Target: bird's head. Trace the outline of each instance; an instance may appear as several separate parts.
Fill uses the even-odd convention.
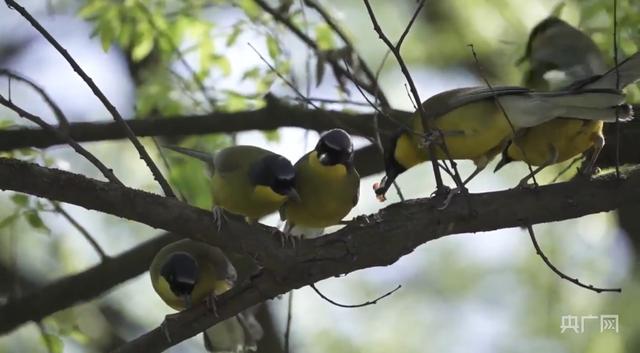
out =
[[[331,166],[340,164],[349,165],[353,162],[354,148],[350,137],[348,133],[341,129],[333,129],[322,134],[315,148],[318,160],[324,165]]]
[[[379,183],[374,183],[373,188],[376,196],[379,201],[385,201],[386,199],[385,195],[397,177],[399,175],[412,166],[404,166],[396,159],[399,138],[404,135],[404,131],[399,131],[391,137],[391,142],[388,148],[385,149],[384,161],[385,165],[385,175]]]
[[[285,196],[295,201],[299,201],[300,197],[295,187],[295,169],[289,160],[282,156],[276,154],[272,154],[265,157],[252,166],[250,173],[253,184],[266,186],[270,188],[277,194]]]
[[[175,296],[182,298],[185,302],[185,306],[188,307],[191,305],[190,300],[193,290],[197,283],[199,275],[199,268],[196,259],[191,255],[185,252],[175,252],[170,256],[162,266],[160,272],[161,275],[169,285],[170,289]]]

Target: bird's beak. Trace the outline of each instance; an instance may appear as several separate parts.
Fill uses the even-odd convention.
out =
[[[329,163],[329,155],[326,153],[322,153],[318,155],[318,160],[319,160],[321,164],[326,165],[330,164]]]
[[[387,176],[384,176],[380,183],[375,183],[373,187],[377,199],[381,202],[386,201],[386,197],[385,196],[386,192],[389,188],[389,184],[390,184],[389,180]]]
[[[293,188],[290,188],[286,193],[285,195],[290,199],[296,202],[300,202],[301,200],[300,196],[297,191]]]

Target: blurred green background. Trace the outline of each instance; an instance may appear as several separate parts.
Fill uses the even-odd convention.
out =
[[[294,294],[291,352],[589,352],[640,352],[640,305],[635,301],[640,291],[637,256],[639,234],[620,228],[615,213],[605,213],[536,227],[539,242],[557,267],[589,284],[622,287],[622,294],[596,294],[561,280],[538,259],[526,233],[520,229],[508,229],[482,234],[449,236],[424,245],[391,266],[366,270],[321,282],[318,287],[335,300],[348,304],[368,301],[402,283],[402,289],[376,305],[354,310],[333,307],[305,287]],[[246,44],[250,43],[308,96],[364,102],[352,85],[344,93],[328,68],[319,73],[315,56],[285,28],[249,0],[225,1],[55,0],[22,2],[60,41],[127,118],[169,117],[219,111],[240,111],[264,106],[263,95],[270,92],[281,98],[296,96]],[[483,83],[468,44],[474,44],[485,76],[494,84],[518,84],[526,67],[514,64],[524,51],[529,30],[552,12],[590,34],[613,63],[612,0],[560,0],[428,0],[402,48],[423,100],[442,90]],[[157,326],[171,310],[153,293],[147,273],[121,284],[96,299],[48,317],[39,326],[30,322],[0,338],[0,352],[97,352],[109,350]],[[5,192],[0,195],[0,302],[97,264],[101,259],[76,231],[46,201]],[[62,59],[16,12],[0,5],[0,66],[16,70],[40,83],[73,121],[110,120],[106,111]],[[318,134],[291,127],[275,131],[189,137],[165,141],[211,151],[233,143],[263,145],[295,161],[315,144]],[[142,225],[65,204],[64,208],[85,226],[110,255],[115,255],[157,235],[157,231]],[[381,64],[387,48],[376,36],[361,0],[326,1],[322,3],[352,39],[356,50],[374,70]],[[87,148],[115,171],[128,186],[159,193],[159,189],[128,141],[85,143]],[[168,154],[169,170],[162,164],[173,185],[191,203],[208,209],[211,202],[202,165]],[[294,22],[326,50],[342,48],[340,40],[313,9],[302,10],[298,1],[269,2],[292,16]],[[44,150],[24,149],[7,155],[99,178],[94,169],[64,145]],[[618,22],[621,58],[638,50],[640,43],[640,2],[620,0]],[[416,1],[372,1],[381,25],[391,38],[399,38],[414,10]],[[381,71],[380,83],[395,109],[413,110],[400,70],[391,57]],[[469,185],[472,192],[507,189],[526,173],[526,165],[513,164],[497,175],[490,172],[491,166]],[[264,352],[280,352],[287,307],[285,298],[268,301],[262,324],[270,328],[272,345],[259,347]],[[426,197],[434,190],[430,166],[423,165],[404,174],[398,180],[407,198]],[[599,319],[585,321],[584,332],[561,331],[562,316],[619,315],[619,332],[601,332]],[[47,106],[24,85],[11,84],[11,99],[53,123]],[[392,192],[386,204],[377,203],[370,187],[380,174],[362,180],[361,200],[351,215],[370,213],[398,199]],[[199,337],[173,347],[170,352],[203,352]],[[3,129],[29,124],[0,107]],[[551,181],[564,166],[556,166],[543,172],[542,182]],[[352,104],[323,104],[332,109],[369,110]],[[142,140],[158,162],[161,157],[151,138]],[[463,176],[474,170],[471,162],[460,162]],[[7,79],[1,78],[0,91],[7,95]],[[275,214],[263,222],[277,225]],[[369,143],[359,137],[356,147]]]

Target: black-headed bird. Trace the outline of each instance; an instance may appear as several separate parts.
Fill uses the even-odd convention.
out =
[[[304,229],[315,228],[324,228],[339,223],[358,202],[359,194],[360,177],[353,165],[354,148],[349,134],[341,129],[332,129],[322,134],[314,149],[302,157],[294,166],[296,173],[295,187],[299,194],[299,200],[289,199],[283,206],[281,210],[281,218],[286,221],[285,234],[289,234],[294,226]]]
[[[393,138],[386,151],[385,162],[386,176],[373,186],[379,200],[384,200],[384,195],[398,175],[410,168],[430,159],[427,144],[434,143],[435,159],[465,159],[474,161],[477,169],[464,181],[463,185],[483,169],[494,156],[499,153],[514,131],[538,125],[558,117],[569,117],[593,120],[615,121],[617,115],[624,119],[627,118],[625,111],[617,106],[624,102],[624,94],[613,86],[603,87],[594,83],[580,87],[551,92],[537,92],[521,87],[480,87],[460,88],[440,93],[426,100],[422,105],[432,128],[440,130],[443,141],[428,141],[425,137],[421,116],[416,111],[409,126],[401,129]],[[448,153],[440,145],[446,145]]]
[[[254,146],[240,145],[225,148],[213,154],[174,146],[164,146],[170,149],[206,162],[211,172],[211,190],[215,207],[214,213],[220,229],[222,218],[220,209],[244,216],[250,224],[262,217],[278,210],[288,198],[295,200],[299,198],[295,185],[295,169],[289,160],[279,154]]]
[[[235,269],[220,249],[205,243],[192,240],[185,239],[170,244],[162,248],[155,256],[150,266],[149,271],[153,288],[163,301],[172,308],[179,311],[187,309],[194,305],[205,302],[209,305],[215,305],[215,297],[232,288],[236,280],[237,276]],[[206,330],[203,335],[207,349],[212,352],[247,352],[255,349],[257,342],[262,337],[262,329],[253,316],[253,311],[245,311]]]
[[[569,79],[572,83],[568,89],[579,90],[584,89],[615,88],[618,83],[620,90],[640,78],[640,61],[637,53],[613,69],[600,76],[604,70],[604,58],[590,37],[565,22],[554,17],[550,17],[538,24],[531,32],[524,59],[529,60],[530,68],[523,81],[537,90],[559,84],[551,82],[558,77],[562,77],[561,84],[566,84]],[[590,175],[594,168],[596,160],[605,143],[602,120],[585,120],[561,116],[555,119],[533,127],[521,130],[505,145],[500,162],[496,165],[495,172],[511,161],[523,161],[536,168],[520,181],[520,185],[525,185],[527,181],[546,167],[553,164],[562,162],[592,149],[591,158],[582,170],[583,174]],[[622,106],[618,116],[623,121],[628,120],[633,114],[628,106]],[[555,73],[556,78],[550,77],[549,73]],[[618,73],[621,81],[616,82]]]

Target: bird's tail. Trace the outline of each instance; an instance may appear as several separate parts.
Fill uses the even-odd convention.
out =
[[[583,89],[575,91],[566,91],[546,93],[538,93],[540,97],[553,107],[555,117],[576,118],[588,120],[600,120],[605,122],[626,121],[633,119],[633,110],[631,106],[624,103],[624,96],[621,92],[611,89]]]
[[[615,67],[601,75],[595,76],[573,85],[573,86],[578,85],[583,89],[622,89],[640,79],[640,50],[634,54],[621,62]]]
[[[263,337],[263,329],[256,319],[255,314],[257,307],[252,307],[206,330],[203,334],[205,347],[208,352],[223,353],[223,352],[236,353],[242,353],[257,351],[257,342]]]
[[[169,145],[164,145],[163,147],[174,151],[191,157],[202,161],[206,163],[213,169],[214,165],[214,160],[212,154],[208,153],[187,148],[177,146]]]

